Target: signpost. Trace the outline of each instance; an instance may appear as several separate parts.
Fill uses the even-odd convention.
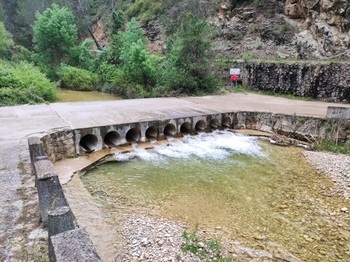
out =
[[[237,81],[239,80],[240,73],[240,69],[238,68],[231,68],[230,70],[230,74],[231,86],[235,86],[237,85]]]

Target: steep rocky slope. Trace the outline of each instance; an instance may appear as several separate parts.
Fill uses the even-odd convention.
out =
[[[267,0],[255,5],[237,8],[230,10],[227,4],[221,4],[218,12],[218,16],[214,17],[213,22],[220,30],[220,36],[216,44],[216,49],[220,52],[232,56],[251,54],[259,58],[270,58],[283,57],[310,59],[319,58],[345,58],[350,56],[349,48],[350,46],[350,4],[348,0],[288,0],[284,1],[272,0]]]
[[[230,58],[252,58],[250,57],[269,59],[283,58],[296,59],[346,59],[350,57],[350,2],[346,0],[256,0],[253,4],[233,8],[225,1],[218,5],[216,14],[209,18],[210,23],[216,27],[219,33],[213,46],[218,56]],[[161,31],[159,22],[151,21],[144,27],[154,47],[160,50],[162,43]]]

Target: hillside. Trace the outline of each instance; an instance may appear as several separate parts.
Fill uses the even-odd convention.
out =
[[[230,1],[242,3],[234,6],[228,2],[223,2],[217,5],[215,13],[208,18],[211,24],[217,28],[218,34],[215,41],[214,48],[218,56],[229,58],[253,58],[274,59],[278,58],[299,59],[346,59],[350,57],[350,3],[346,0],[287,0],[283,1],[275,0],[260,0],[250,4],[244,1]],[[149,39],[161,46],[165,34],[161,34],[161,23],[151,19],[145,26]]]

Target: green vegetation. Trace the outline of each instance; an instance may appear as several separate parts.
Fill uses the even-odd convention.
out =
[[[209,26],[204,18],[206,8],[202,8],[199,0],[188,0],[175,3],[167,0],[155,1],[123,1],[117,4],[113,1],[107,5],[106,1],[83,0],[76,2],[69,0],[58,1],[52,0],[43,2],[27,0],[8,2],[0,0],[0,17],[14,33],[14,27],[18,29],[14,44],[9,33],[0,22],[1,43],[0,58],[4,59],[3,64],[7,66],[1,69],[1,78],[3,82],[0,87],[1,105],[29,104],[55,101],[54,85],[50,80],[63,88],[82,91],[93,90],[113,93],[127,98],[163,96],[177,94],[205,94],[215,91],[219,83],[217,77],[214,73],[211,46],[214,30]],[[156,16],[168,14],[173,6],[177,11],[175,22],[168,21],[166,27],[169,28],[177,23],[176,30],[172,29],[168,36],[166,53],[154,54],[149,51],[149,43],[139,21],[145,23]],[[100,46],[90,26],[102,12],[104,25],[112,30],[108,46]],[[32,72],[25,76],[23,69]],[[87,31],[93,40],[87,39]],[[23,24],[19,23],[18,18],[22,19]],[[15,44],[25,42],[24,46]],[[40,73],[39,77],[31,76]],[[81,31],[84,27],[86,32]]]
[[[197,15],[190,13],[188,13],[187,17],[184,17],[182,21],[180,30],[168,41],[168,55],[166,59],[163,77],[164,85],[173,90],[176,89],[182,89],[189,94],[199,94],[207,92],[212,92],[216,90],[218,86],[218,78],[212,73],[214,67],[212,58],[211,47],[213,31],[204,19],[202,19]]]
[[[71,66],[66,65],[62,65],[60,71],[59,69],[58,74],[61,80],[61,87],[73,90],[82,91],[90,91],[94,90],[99,80],[98,75],[94,73],[87,70]]]
[[[2,58],[8,56],[8,51],[9,53],[10,48],[13,44],[13,43],[12,39],[10,35],[6,30],[3,23],[1,21],[0,23],[0,58]]]
[[[341,143],[337,141],[334,139],[323,139],[313,143],[314,150],[317,151],[323,151],[337,153],[346,154],[350,154],[350,145],[348,144]]]
[[[228,262],[233,260],[228,257],[224,257],[223,254],[222,247],[217,239],[206,239],[198,235],[197,232],[197,227],[193,232],[189,233],[185,230],[183,233],[184,242],[181,248],[183,252],[190,252],[196,255],[203,261],[226,261]],[[177,258],[181,260],[181,257]]]
[[[23,61],[19,63],[15,63],[7,61],[0,60],[0,106],[9,106],[19,104],[28,104],[43,103],[47,101],[55,101],[56,95],[55,85],[46,78],[44,74],[40,72],[40,69],[27,62]]]
[[[35,45],[35,49],[45,64],[56,66],[60,64],[64,59],[68,57],[77,40],[77,29],[74,23],[74,15],[67,7],[59,8],[58,4],[53,4],[51,8],[46,9],[42,14],[36,12],[36,20],[33,27],[34,34],[33,41]]]

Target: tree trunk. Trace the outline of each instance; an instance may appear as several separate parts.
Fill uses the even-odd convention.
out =
[[[88,27],[88,30],[90,35],[93,39],[97,48],[100,50],[102,50],[102,48],[98,41],[94,35],[92,31],[91,27]]]

